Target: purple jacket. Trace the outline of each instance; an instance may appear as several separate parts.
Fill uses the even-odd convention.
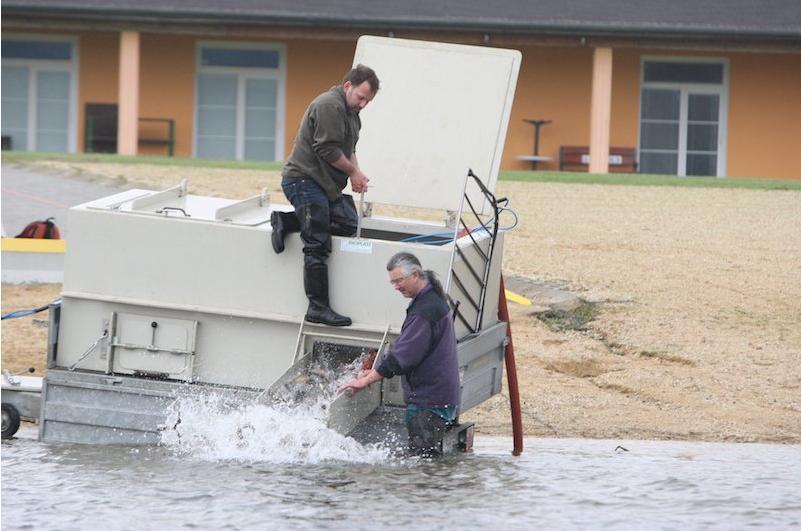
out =
[[[461,394],[455,335],[452,316],[448,303],[428,285],[420,291],[407,308],[407,315],[402,327],[401,334],[381,361],[376,369],[384,378],[390,378],[396,375],[404,375],[403,387],[405,401],[423,407],[460,406]]]

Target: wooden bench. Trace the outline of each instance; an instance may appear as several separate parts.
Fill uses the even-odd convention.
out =
[[[559,169],[564,172],[565,168],[580,168],[586,170],[589,164],[589,147],[585,146],[560,146]],[[610,169],[614,168],[615,171],[620,171],[627,170],[631,172],[637,172],[636,148],[609,147],[609,163]]]

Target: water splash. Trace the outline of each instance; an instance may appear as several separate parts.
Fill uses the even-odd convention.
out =
[[[208,460],[230,460],[250,462],[268,462],[281,464],[296,463],[314,464],[330,461],[340,461],[373,464],[387,461],[392,455],[391,449],[383,445],[365,445],[326,427],[328,407],[335,397],[337,387],[353,375],[357,367],[355,363],[335,370],[326,364],[314,366],[313,371],[315,385],[310,385],[307,378],[300,377],[297,384],[307,392],[293,394],[289,400],[274,404],[242,403],[232,405],[229,396],[214,394],[199,396],[183,396],[176,399],[166,420],[167,429],[162,432],[162,444],[179,455]]]

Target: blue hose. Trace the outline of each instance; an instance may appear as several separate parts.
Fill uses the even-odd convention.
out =
[[[412,236],[401,240],[402,243],[416,242],[428,245],[440,245],[449,243],[453,241],[453,232],[438,232]],[[504,227],[499,227],[499,231],[505,232],[514,229],[517,225],[519,220],[515,211],[507,207],[499,208],[499,217],[502,212],[507,211],[514,217],[514,221],[510,226]],[[472,233],[483,231],[489,232],[486,226],[494,221],[494,217],[483,224],[469,231]],[[419,241],[431,239],[429,238],[439,238],[431,241]]]
[[[38,313],[48,309],[50,305],[61,300],[57,299],[46,305],[36,308],[30,309],[20,310],[2,315],[1,320],[20,318]]]

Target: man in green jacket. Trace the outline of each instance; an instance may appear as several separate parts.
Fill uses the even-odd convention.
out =
[[[271,215],[272,232],[271,241],[274,252],[281,253],[284,249],[284,239],[287,233],[300,231],[304,247],[304,287],[309,303],[305,319],[310,322],[336,326],[348,326],[352,324],[351,319],[332,310],[329,303],[327,258],[331,251],[331,235],[352,236],[356,231],[358,217],[352,196],[341,194],[349,178],[354,192],[367,191],[369,179],[359,167],[355,152],[361,126],[359,113],[375,96],[379,88],[379,81],[374,71],[363,65],[358,65],[345,75],[341,85],[333,87],[313,100],[302,118],[292,152],[282,172],[282,190],[295,209],[294,213],[274,211]]]

